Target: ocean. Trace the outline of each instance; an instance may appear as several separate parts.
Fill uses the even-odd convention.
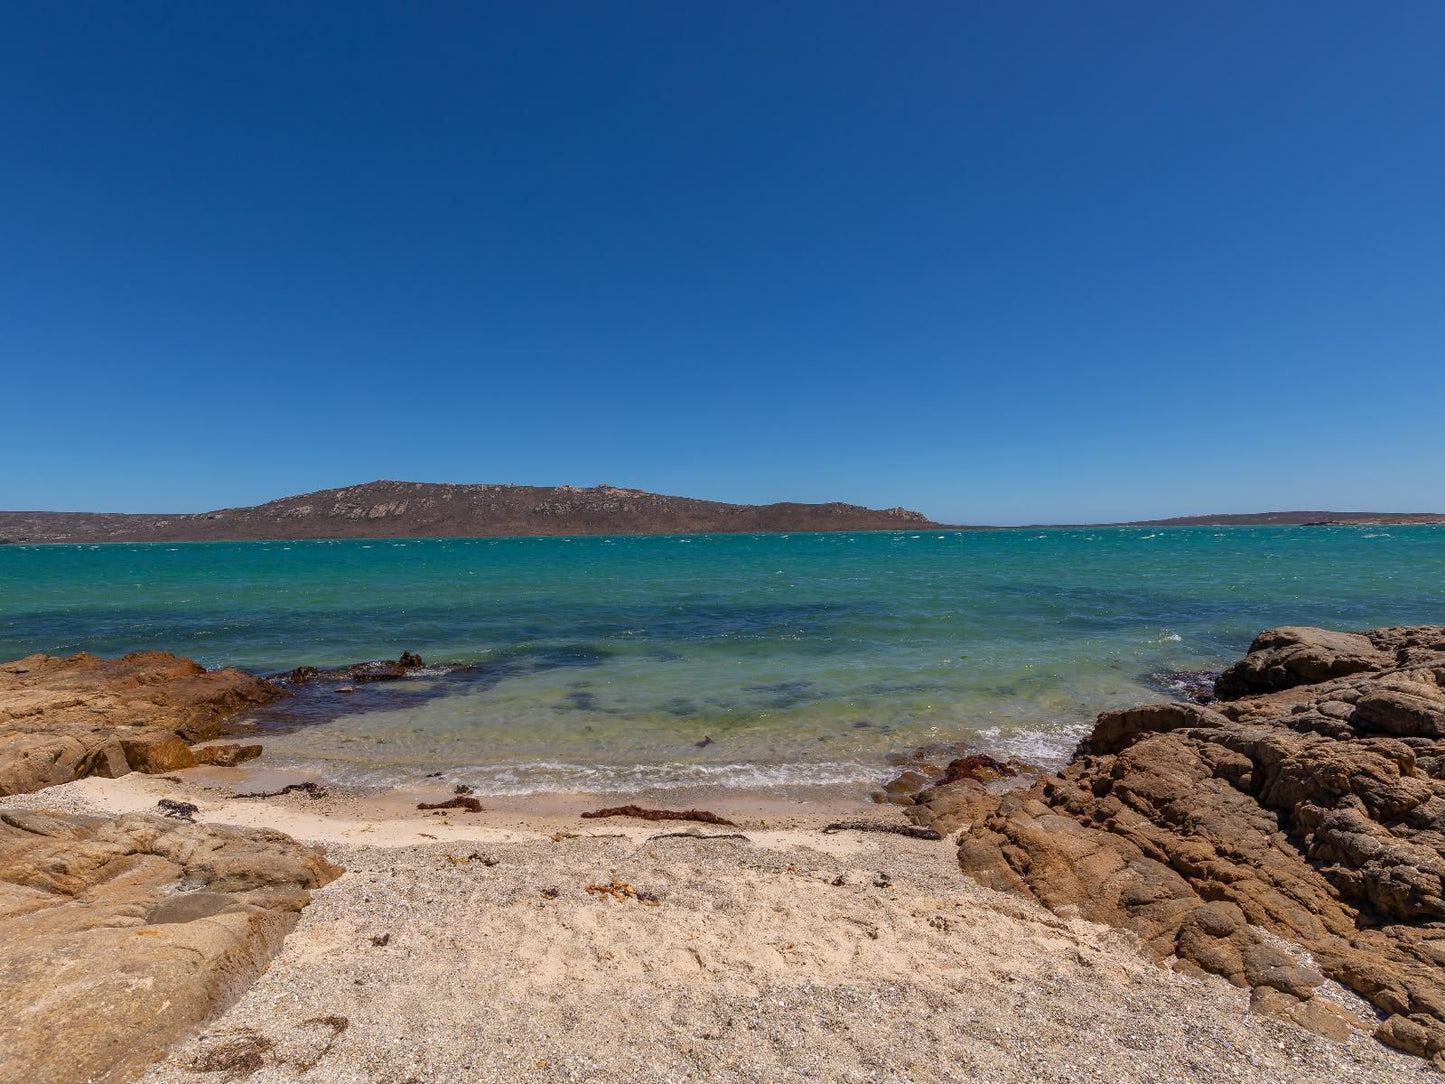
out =
[[[1054,764],[1063,761],[1099,711],[1162,698],[1172,671],[1219,668],[1241,655],[1257,630],[1282,623],[1347,628],[1445,621],[1445,526],[1037,530],[50,546],[0,545],[0,657],[168,649],[212,666],[234,665],[265,673],[420,653],[430,666],[421,678],[310,702],[307,727],[269,736],[263,766],[309,770],[356,785],[408,785],[439,773],[493,795],[718,786],[873,785],[890,776],[889,758],[933,743]]]

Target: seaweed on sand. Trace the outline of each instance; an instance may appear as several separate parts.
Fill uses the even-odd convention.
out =
[[[630,804],[581,813],[581,817],[587,819],[620,816],[655,821],[672,820],[693,821],[732,827],[738,827],[735,823],[710,812],[698,810],[675,811],[669,810],[651,809]]]

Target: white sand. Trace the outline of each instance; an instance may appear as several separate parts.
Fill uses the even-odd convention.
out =
[[[415,797],[225,801],[216,791],[134,775],[118,780],[85,780],[0,804],[84,810],[150,809],[160,795],[197,802],[201,820],[273,827],[325,845],[350,872],[319,892],[267,972],[235,1005],[145,1077],[152,1084],[226,1078],[197,1072],[219,1049],[255,1051],[253,1082],[632,1081],[1279,1081],[1439,1079],[1424,1062],[1387,1050],[1362,1032],[1339,1044],[1247,1010],[1247,995],[1218,980],[1189,980],[1153,964],[1124,933],[1068,919],[972,884],[957,871],[952,844],[852,832],[822,834],[828,815],[737,803],[740,828],[580,819],[562,801],[531,815],[519,799],[500,812],[437,815],[415,811]],[[659,902],[585,891],[615,881]],[[742,831],[747,841],[653,837],[679,831],[711,835]],[[895,810],[871,813],[878,822],[902,822]]]

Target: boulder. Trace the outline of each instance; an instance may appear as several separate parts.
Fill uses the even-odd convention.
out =
[[[1227,700],[1255,693],[1273,692],[1303,684],[1314,684],[1356,673],[1374,671],[1393,665],[1394,659],[1384,653],[1366,634],[1330,631],[1311,627],[1280,627],[1264,631],[1255,638],[1246,657],[1224,671],[1215,684],[1214,693],[1217,698]]]
[[[195,824],[137,813],[113,819],[0,811],[0,1005],[0,1080],[53,1082],[134,1080],[176,1040],[237,998],[274,955],[314,891],[343,872],[326,861],[321,851],[276,832]]]

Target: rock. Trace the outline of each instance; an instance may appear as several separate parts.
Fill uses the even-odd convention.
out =
[[[1428,691],[1422,690],[1418,693],[1394,689],[1384,689],[1362,696],[1355,705],[1353,720],[1358,726],[1394,735],[1416,737],[1445,737],[1445,691],[1433,688]]]
[[[1269,987],[1257,987],[1251,997],[1251,1009],[1293,1023],[1338,1042],[1346,1041],[1358,1024],[1354,1017],[1339,1006],[1317,998],[1302,1000]]]
[[[276,832],[194,824],[137,813],[112,819],[0,811],[0,1005],[0,1056],[5,1080],[56,1082],[133,1079],[174,1041],[234,1001],[267,964],[315,890],[341,873],[319,851]]]
[[[1389,1016],[1375,1031],[1375,1037],[1389,1046],[1417,1056],[1428,1056],[1439,1052],[1441,1045],[1440,1035],[1434,1033],[1427,1022],[1400,1014]]]
[[[1224,671],[1216,682],[1214,692],[1217,698],[1227,700],[1254,693],[1272,692],[1302,684],[1314,684],[1351,674],[1382,669],[1393,664],[1394,660],[1382,652],[1366,634],[1336,632],[1306,627],[1281,627],[1264,631],[1255,638],[1245,658]]]
[[[1118,752],[1142,734],[1165,732],[1183,727],[1217,727],[1227,725],[1228,719],[1207,707],[1184,703],[1165,703],[1137,708],[1105,713],[1099,716],[1095,728],[1081,750],[1096,753]]]
[[[174,734],[154,733],[141,738],[122,738],[121,745],[128,763],[133,770],[148,774],[164,774],[196,766],[200,762],[188,743]]]
[[[1202,670],[1170,670],[1153,673],[1147,676],[1146,680],[1167,692],[1181,696],[1187,701],[1198,704],[1210,704],[1215,698],[1214,689],[1219,673]]]
[[[996,782],[1004,779],[1016,777],[1023,766],[1001,762],[986,754],[974,754],[954,759],[947,765],[941,778],[936,781],[936,785],[944,785],[964,779],[972,779],[982,783]]]
[[[232,767],[249,760],[259,757],[263,750],[260,744],[225,744],[196,747],[192,752],[198,762],[220,767]]]
[[[314,666],[302,666],[280,675],[276,675],[276,680],[288,685],[303,685],[323,681],[333,681],[345,683],[361,683],[399,680],[410,676],[412,671],[423,668],[425,664],[420,656],[410,652],[403,652],[398,660],[376,660],[327,669],[321,669]],[[335,691],[351,692],[355,690],[344,685]]]
[[[166,773],[198,763],[189,743],[219,738],[231,728],[228,719],[286,694],[273,684],[235,669],[207,671],[193,661],[162,652],[142,652],[111,660],[83,654],[66,658],[38,655],[0,665],[0,796],[29,792],[92,774],[115,777],[132,770]]]
[[[1251,990],[1260,1010],[1334,1036],[1348,1026],[1345,1016],[1313,994],[1326,977],[1348,986],[1389,1016],[1378,1037],[1392,1045],[1445,1061],[1445,687],[1445,626],[1350,633],[1290,628],[1260,634],[1245,661],[1224,672],[1222,700],[1209,707],[1175,703],[1104,714],[1065,769],[1003,795],[967,780],[946,795],[921,792],[907,812],[919,823],[944,824],[956,806],[961,869],[983,884],[1135,932],[1151,952],[1186,972],[1210,972]],[[1268,931],[1309,951],[1317,967],[1303,965],[1260,931]]]
[[[942,836],[949,835],[973,819],[975,811],[992,807],[991,794],[1021,781],[1020,777],[1035,777],[1043,770],[1013,757],[1004,763],[986,754],[957,755],[966,748],[956,744],[923,746],[907,754],[891,755],[888,759],[901,772],[873,796],[874,800],[912,807],[909,815],[921,826],[935,829]]]

